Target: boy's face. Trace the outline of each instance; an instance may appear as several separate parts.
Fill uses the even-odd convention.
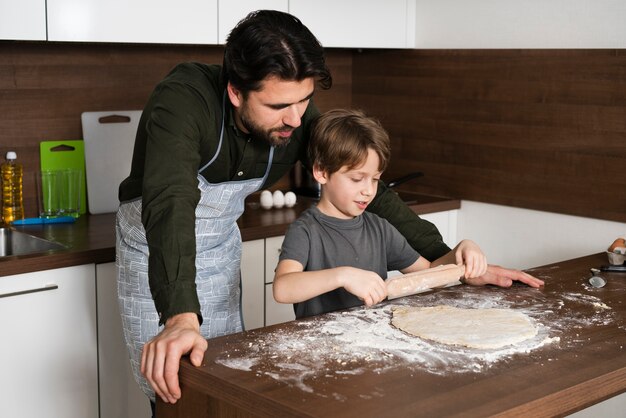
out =
[[[314,92],[314,78],[308,78],[301,81],[286,81],[273,76],[263,81],[262,89],[258,91],[250,91],[246,97],[229,83],[228,88],[229,97],[235,109],[236,126],[243,131],[251,134],[253,138],[265,140],[275,146],[287,145],[294,130],[300,126],[302,117]]]
[[[350,169],[346,166],[331,175],[314,166],[313,173],[315,178],[321,184],[322,192],[318,207],[323,214],[342,219],[351,219],[363,213],[367,206],[376,195],[378,184],[381,174],[379,170],[379,158],[375,151],[369,149],[366,160],[360,166]]]

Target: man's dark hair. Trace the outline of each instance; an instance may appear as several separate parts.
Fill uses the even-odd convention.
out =
[[[307,78],[314,77],[322,88],[327,89],[332,86],[332,78],[329,70],[326,66],[323,47],[317,39],[299,19],[287,13],[269,10],[260,10],[251,13],[237,24],[228,36],[225,48],[222,74],[225,82],[229,82],[246,96],[249,91],[258,91],[261,87],[261,83],[267,76],[274,76],[286,81],[301,81]]]

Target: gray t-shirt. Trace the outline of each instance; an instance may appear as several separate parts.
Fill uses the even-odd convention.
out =
[[[314,271],[344,266],[349,266],[375,272],[385,279],[389,270],[401,270],[410,266],[419,258],[419,254],[411,247],[403,236],[387,221],[372,213],[366,212],[352,219],[339,219],[325,215],[315,206],[304,212],[288,229],[281,249],[280,260],[288,259],[300,262],[306,271]],[[340,288],[294,305],[296,317],[300,318],[360,305],[362,301],[344,289]]]

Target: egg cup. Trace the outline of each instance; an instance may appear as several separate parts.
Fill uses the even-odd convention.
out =
[[[615,252],[609,251],[607,251],[608,260],[611,265],[623,265],[626,260],[626,255]]]

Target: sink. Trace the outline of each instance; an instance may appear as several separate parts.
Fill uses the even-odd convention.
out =
[[[51,250],[66,249],[64,245],[8,228],[0,228],[0,257],[21,255],[39,253],[45,252]]]

